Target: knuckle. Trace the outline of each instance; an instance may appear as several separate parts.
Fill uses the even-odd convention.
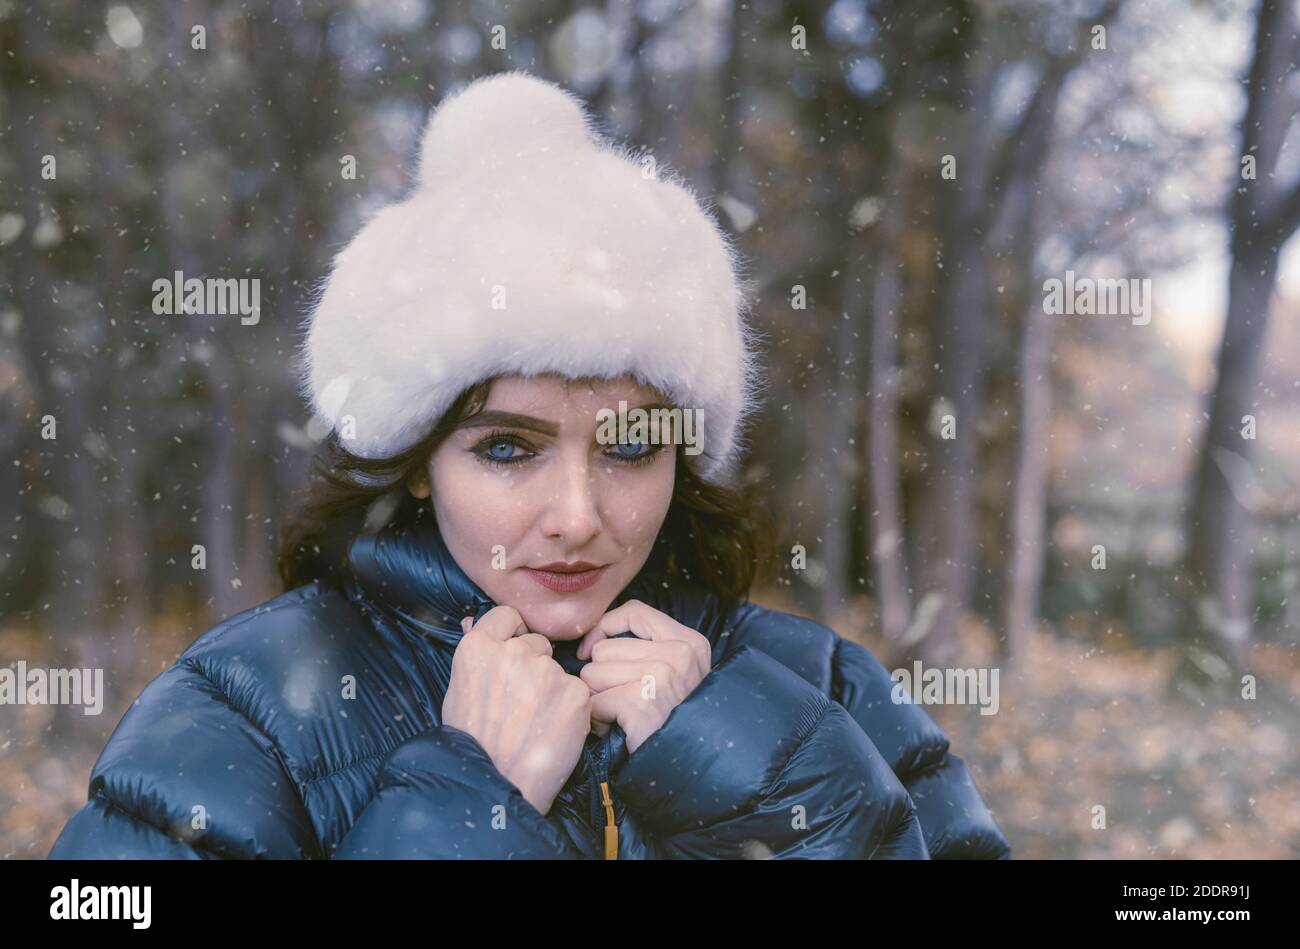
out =
[[[514,622],[523,619],[515,608],[507,605],[501,605],[495,607],[484,616],[484,620],[492,619],[495,622],[503,623]]]

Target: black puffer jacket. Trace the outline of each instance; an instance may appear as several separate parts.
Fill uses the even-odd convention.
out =
[[[791,857],[830,858],[1007,858],[1010,848],[946,737],[921,707],[891,702],[890,675],[866,650],[810,620],[746,603],[722,616],[711,593],[642,573],[610,606],[638,598],[699,632],[713,643],[713,670],[630,757],[620,729],[588,738],[582,757],[546,817],[528,803],[469,734],[439,722],[462,615],[482,616],[494,606],[456,564],[432,527],[408,524],[356,536],[335,581],[317,580],[228,619],[204,634],[145,689],[121,721],[92,770],[88,803],[72,816],[51,851],[50,858],[598,858]],[[582,667],[573,643],[555,643],[555,658],[572,674]]]

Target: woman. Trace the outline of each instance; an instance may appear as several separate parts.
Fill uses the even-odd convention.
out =
[[[579,102],[556,86],[516,73],[482,79],[443,103],[425,130],[415,193],[375,216],[341,254],[312,316],[303,359],[303,392],[329,426],[308,507],[286,536],[280,565],[287,592],[212,628],[147,688],[121,722],[92,771],[89,802],[67,823],[51,857],[314,858],[1009,857],[1009,847],[945,736],[920,707],[892,702],[890,677],[868,652],[821,624],[745,601],[756,568],[755,533],[743,498],[730,484],[759,384],[735,256],[723,233],[687,190],[594,136]]]

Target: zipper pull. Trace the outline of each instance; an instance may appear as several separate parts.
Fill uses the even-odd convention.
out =
[[[602,796],[602,800],[606,813],[606,824],[604,830],[604,856],[605,860],[618,859],[618,830],[615,820],[614,808],[607,781],[601,780],[600,785]]]

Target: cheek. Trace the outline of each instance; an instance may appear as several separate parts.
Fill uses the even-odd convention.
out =
[[[606,527],[622,546],[633,548],[648,548],[652,545],[666,517],[672,498],[674,480],[671,466],[666,465],[652,476],[639,479],[621,479],[609,487],[609,497],[602,506]]]
[[[459,459],[461,452],[445,458],[436,458],[432,468],[432,504],[440,532],[457,563],[487,593],[494,594],[503,572],[493,566],[494,550],[498,545],[508,551],[513,550],[526,527],[529,517],[526,500],[517,489],[512,489],[510,481],[471,458]]]

